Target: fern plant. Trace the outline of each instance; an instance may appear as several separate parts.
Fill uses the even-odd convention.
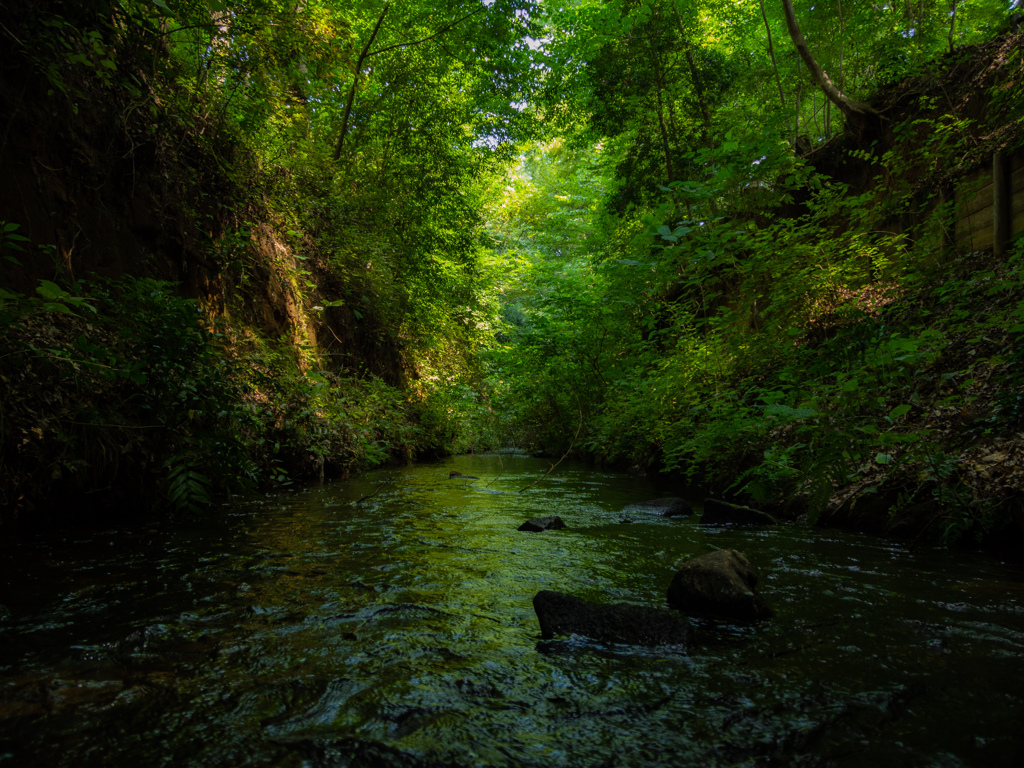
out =
[[[163,465],[169,469],[166,481],[166,489],[167,500],[175,512],[199,513],[210,504],[210,480],[195,468],[199,462],[196,457],[190,456],[174,455]]]

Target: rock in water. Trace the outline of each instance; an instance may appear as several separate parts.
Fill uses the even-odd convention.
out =
[[[536,517],[529,520],[522,524],[517,530],[531,532],[538,532],[548,530],[555,530],[565,528],[566,525],[559,516],[549,516],[545,517]]]
[[[771,525],[777,522],[771,515],[755,509],[708,498],[704,504],[704,510],[700,521],[701,525],[727,525],[731,524],[744,525]]]
[[[690,621],[678,612],[665,609],[641,606],[624,603],[597,604],[563,593],[545,590],[537,593],[533,600],[543,639],[549,639],[557,635],[578,634],[600,641],[638,645],[687,645],[691,629]]]
[[[667,597],[670,606],[687,614],[712,616],[750,623],[771,617],[773,612],[754,591],[758,580],[757,573],[746,558],[738,551],[729,549],[718,551],[687,561],[675,575],[668,590]]]
[[[650,500],[626,506],[626,511],[650,513],[668,517],[687,516],[692,513],[692,507],[686,500],[679,497],[668,497]]]

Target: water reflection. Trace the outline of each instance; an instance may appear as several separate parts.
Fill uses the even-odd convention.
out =
[[[21,765],[520,765],[533,766],[801,764],[822,765],[1010,765],[1024,753],[1024,590],[1021,571],[987,557],[907,548],[858,535],[785,526],[760,529],[703,529],[689,520],[621,513],[627,504],[673,494],[673,489],[645,480],[569,465],[521,494],[549,465],[522,457],[472,456],[391,471],[226,508],[189,532],[167,527],[26,542],[5,551],[3,603],[11,613],[0,625],[0,754]],[[657,648],[605,647],[577,637],[541,642],[530,599],[541,588],[568,591],[590,599],[662,605],[675,566],[690,557],[730,546],[744,552],[762,573],[761,589],[778,617],[754,628],[699,623],[689,656]],[[531,516],[560,515],[569,528],[538,535],[515,530]],[[481,480],[447,479],[452,469]]]

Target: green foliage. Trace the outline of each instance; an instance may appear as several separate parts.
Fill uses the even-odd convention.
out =
[[[0,221],[0,255],[6,261],[17,266],[21,266],[21,263],[14,254],[24,252],[24,244],[28,242],[28,238],[17,233],[20,225],[12,222]]]
[[[210,480],[196,468],[195,459],[185,456],[173,456],[165,462],[168,472],[166,480],[167,488],[166,495],[169,503],[176,512],[196,513],[201,512],[210,502]]]
[[[0,374],[8,385],[3,404],[3,452],[19,459],[5,466],[6,501],[13,514],[25,513],[53,488],[48,480],[95,494],[122,474],[136,475],[128,485],[144,496],[153,487],[161,488],[168,511],[196,514],[219,493],[245,491],[261,485],[288,485],[294,478],[343,473],[414,453],[418,432],[402,393],[373,379],[361,381],[326,371],[304,370],[292,349],[255,340],[246,347],[227,345],[225,335],[207,330],[196,302],[175,296],[172,285],[153,280],[126,278],[116,281],[78,283],[66,289],[44,283],[37,297],[4,292],[4,336]],[[88,308],[88,319],[67,307]]]
[[[0,292],[0,372],[13,387],[5,405],[4,450],[22,461],[9,501],[27,510],[49,477],[92,491],[126,470],[163,492],[167,509],[195,514],[220,493],[351,471],[391,460],[508,444],[580,451],[601,461],[671,471],[714,489],[816,517],[839,484],[920,474],[938,491],[948,538],[985,527],[921,418],[928,406],[949,407],[971,395],[976,363],[954,362],[957,342],[981,340],[998,327],[1024,328],[1019,304],[979,318],[967,297],[1019,288],[1013,266],[987,267],[954,250],[952,169],[978,160],[985,131],[941,97],[921,97],[915,117],[891,127],[891,144],[856,147],[848,160],[880,181],[867,195],[819,173],[805,157],[827,157],[842,122],[791,50],[778,4],[684,3],[667,0],[461,3],[218,2],[120,0],[23,8],[4,32],[72,115],[89,99],[112,106],[133,154],[156,156],[154,173],[175,189],[174,236],[202,265],[223,314],[181,297],[174,285],[145,279],[73,283],[48,274],[31,295]],[[812,50],[844,93],[866,99],[885,82],[958,65],[947,51],[991,36],[1006,14],[995,0],[962,0],[953,10],[935,4],[806,6],[796,9]],[[1019,354],[1014,347],[997,353],[1005,388],[995,413],[964,439],[1019,424]],[[1,222],[0,254],[6,267],[19,268],[32,250],[16,224]],[[999,87],[993,102],[1008,125],[1020,120],[1017,90]],[[885,309],[901,295],[928,303],[929,320]]]
[[[948,228],[951,208],[922,193],[921,169],[960,163],[977,142],[979,126],[935,104],[924,106],[926,116],[896,129],[897,141],[885,152],[863,149],[857,158],[884,174],[875,192],[858,196],[793,155],[790,143],[730,125],[706,145],[680,152],[643,121],[657,118],[659,91],[663,118],[678,82],[658,78],[659,36],[608,43],[593,55],[592,77],[607,76],[608,102],[597,107],[592,125],[606,134],[596,146],[602,175],[566,230],[558,214],[580,166],[555,142],[530,154],[492,214],[502,253],[522,255],[524,268],[502,287],[506,321],[488,358],[492,399],[511,419],[509,434],[553,448],[566,448],[581,420],[583,437],[577,447],[599,460],[678,472],[697,484],[816,519],[839,486],[905,475],[929,464],[943,437],[917,422],[932,407],[949,407],[968,393],[971,379],[950,371],[951,350],[959,339],[978,342],[1000,329],[1024,327],[1014,315],[990,316],[973,332],[963,330],[976,311],[965,305],[928,321],[907,313],[904,306],[934,294],[939,302],[977,301],[979,284],[989,284],[989,297],[1010,291],[1016,272],[980,273],[970,260],[943,262],[933,255],[939,240],[893,232],[892,218],[913,221],[917,232]],[[993,524],[963,498],[966,486],[946,475],[938,487],[948,540]],[[601,28],[604,39],[624,34],[612,12],[589,8],[573,22]],[[646,78],[650,99],[616,85],[623,77]],[[898,66],[918,67],[936,50],[917,40],[918,52]],[[650,162],[638,176],[625,166],[641,144]],[[634,4],[626,28],[664,12],[651,5],[647,16]],[[999,413],[1015,420],[1017,396],[1008,392]],[[646,46],[644,55],[627,53],[629,46]]]

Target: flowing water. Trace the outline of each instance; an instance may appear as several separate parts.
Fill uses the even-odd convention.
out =
[[[793,765],[836,766],[1024,766],[1024,570],[986,555],[919,548],[854,534],[788,525],[752,529],[702,529],[696,518],[668,519],[622,512],[629,503],[673,493],[662,484],[579,466],[560,467],[538,486],[516,493],[539,477],[549,463],[518,456],[479,455],[398,469],[225,507],[187,530],[171,525],[19,541],[0,551],[0,765],[78,766],[535,766],[540,767]],[[542,642],[531,600],[539,589],[557,589],[595,600],[661,606],[676,565],[717,548],[740,549],[762,574],[759,589],[777,616],[752,628],[697,621],[690,650],[604,645],[576,636]],[[515,530],[528,517],[559,514],[569,528],[538,534]],[[448,480],[453,468],[482,480]]]

